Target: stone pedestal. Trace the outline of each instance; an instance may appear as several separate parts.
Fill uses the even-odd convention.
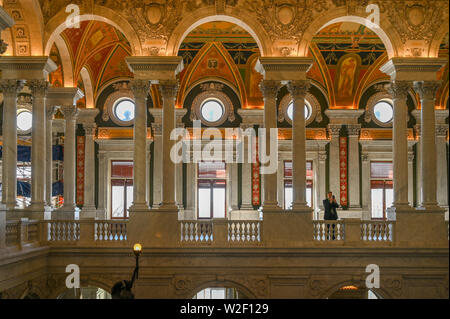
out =
[[[295,212],[287,211],[280,213],[276,211],[272,212],[264,211],[263,228],[263,239],[265,247],[277,247],[282,248],[310,246],[313,238],[312,214],[299,214]]]

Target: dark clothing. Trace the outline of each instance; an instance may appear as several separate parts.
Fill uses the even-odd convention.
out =
[[[324,220],[337,220],[338,218],[337,212],[336,209],[337,208],[339,207],[339,204],[332,202],[331,203],[328,199],[324,199],[326,200],[323,200],[324,210],[325,208]]]

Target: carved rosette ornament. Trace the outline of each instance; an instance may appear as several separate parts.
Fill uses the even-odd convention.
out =
[[[414,85],[414,90],[419,93],[421,99],[424,100],[435,100],[436,96],[436,94],[442,83],[442,81],[423,81],[419,82],[415,82]]]

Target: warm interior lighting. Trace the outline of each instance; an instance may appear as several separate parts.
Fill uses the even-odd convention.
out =
[[[348,285],[350,286],[345,286],[339,289],[342,290],[358,290],[359,288],[353,285]]]
[[[142,252],[142,245],[138,243],[136,243],[135,245],[134,243],[133,250],[133,251],[136,256],[139,256]]]

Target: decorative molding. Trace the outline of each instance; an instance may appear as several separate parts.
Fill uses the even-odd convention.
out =
[[[126,122],[120,120],[115,116],[114,111],[114,107],[119,100],[126,99],[135,100],[135,96],[141,93],[145,95],[145,91],[144,93],[140,92],[146,90],[148,96],[150,85],[149,81],[143,83],[138,80],[134,80],[131,84],[127,82],[122,82],[116,83],[112,85],[115,91],[109,95],[104,104],[102,118],[102,120],[106,122],[110,119],[116,124],[120,126],[128,126],[134,123],[134,119],[130,121]]]
[[[16,97],[17,94],[23,89],[24,85],[25,82],[11,79],[1,79],[0,82],[0,90],[1,88],[3,94],[7,96],[10,95],[8,96]]]
[[[419,93],[421,99],[424,100],[433,100],[433,102],[436,98],[436,94],[438,90],[441,86],[443,81],[418,81],[414,82],[414,90],[418,93]],[[434,108],[434,103],[433,106]]]
[[[380,122],[376,117],[374,113],[374,108],[377,103],[383,100],[388,100],[388,101],[393,107],[392,95],[388,92],[389,88],[389,85],[383,86],[385,89],[376,93],[371,96],[367,102],[365,110],[364,118],[365,122],[369,123],[369,122],[373,121],[378,125],[382,127],[392,127],[393,123],[393,121],[392,120],[386,123]]]
[[[321,106],[319,102],[315,96],[308,92],[307,92],[305,96],[305,103],[309,110],[310,115],[305,121],[305,126],[307,126],[313,122],[314,120],[319,123],[323,121]],[[287,93],[281,100],[279,104],[278,111],[278,122],[283,122],[285,119],[288,123],[292,125],[292,121],[289,117],[287,113],[287,108],[288,110],[289,105],[292,101],[292,97],[290,93]]]
[[[264,98],[264,99],[268,99],[272,100],[277,98],[278,92],[282,84],[278,81],[270,80],[262,80],[259,86]]]

